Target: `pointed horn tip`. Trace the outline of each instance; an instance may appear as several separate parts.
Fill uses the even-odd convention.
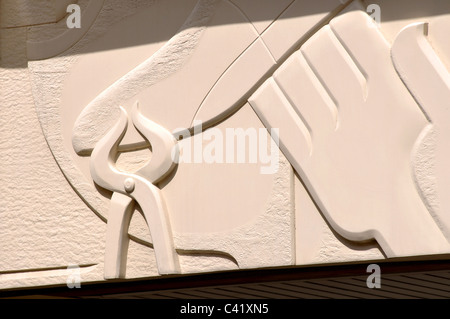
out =
[[[140,105],[139,101],[136,101],[133,105],[132,109],[134,113],[135,112],[138,112],[140,109]]]
[[[132,118],[135,119],[139,116],[143,115],[141,114],[140,105],[139,101],[137,101],[133,104],[131,114],[132,114]]]
[[[119,108],[122,114],[126,114],[127,116],[127,111],[126,110],[123,106],[119,106]]]

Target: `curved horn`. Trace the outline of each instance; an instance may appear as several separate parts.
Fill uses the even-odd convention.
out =
[[[158,182],[170,173],[176,165],[175,162],[178,162],[179,151],[177,142],[174,136],[164,128],[142,115],[139,108],[139,102],[136,102],[133,107],[132,112],[132,120],[135,127],[142,136],[149,141],[153,151],[152,157],[149,163],[138,171],[137,174],[144,176],[151,182],[154,184]]]

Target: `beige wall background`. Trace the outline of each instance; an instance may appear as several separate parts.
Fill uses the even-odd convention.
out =
[[[58,284],[65,284],[75,272],[67,266],[74,265],[80,267],[81,282],[103,281],[106,219],[109,201],[108,196],[92,195],[94,199],[81,195],[61,166],[67,165],[64,158],[49,147],[49,141],[64,140],[50,131],[45,135],[42,131],[55,123],[43,123],[42,119],[52,118],[38,112],[46,112],[42,105],[43,101],[60,101],[64,99],[62,92],[76,66],[90,61],[89,44],[105,35],[112,26],[128,23],[141,12],[151,13],[162,1],[129,1],[105,0],[92,25],[77,48],[70,48],[63,54],[43,60],[31,61],[29,43],[47,41],[66,32],[67,5],[74,2],[69,0],[0,0],[0,245],[0,289]],[[347,240],[332,230],[311,200],[286,158],[281,154],[278,173],[263,178],[257,173],[262,163],[231,168],[215,165],[206,167],[192,164],[180,165],[175,177],[162,188],[173,216],[175,246],[178,250],[182,274],[250,268],[348,262],[385,259],[385,255],[376,242],[360,243]],[[407,24],[423,19],[431,22],[449,18],[449,7],[441,1],[420,2],[416,1],[394,5],[388,1],[378,0],[382,13],[382,29],[387,39],[392,42],[397,32]],[[131,223],[126,278],[135,278],[159,276],[148,230],[140,213],[136,211]],[[228,127],[265,127],[247,105],[219,127],[224,130]],[[134,157],[124,155],[121,164],[124,168],[139,166],[147,160],[148,153],[144,151]],[[86,159],[78,159],[79,185],[92,183],[86,170]],[[140,47],[136,46],[121,54],[137,63],[143,54]],[[66,130],[64,112],[49,105],[48,110],[61,119],[60,131]],[[117,48],[98,53],[97,59],[113,54]],[[84,13],[91,1],[78,0]],[[248,201],[239,196],[245,190]],[[192,183],[193,175],[197,179],[195,188]],[[269,8],[275,2],[264,1]],[[230,189],[234,179],[236,189]],[[337,0],[334,9],[341,5]],[[99,74],[87,74],[91,78]],[[80,100],[84,91],[80,88]]]

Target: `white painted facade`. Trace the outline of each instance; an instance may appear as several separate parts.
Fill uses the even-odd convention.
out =
[[[0,289],[60,285],[80,279],[81,283],[120,278],[141,278],[231,270],[344,263],[407,257],[413,259],[450,254],[450,165],[446,165],[450,140],[448,108],[450,101],[450,4],[443,1],[378,1],[236,0],[97,0],[61,1],[2,0],[0,10],[0,194]],[[80,10],[81,25],[68,23],[77,11],[65,10],[74,2]],[[191,160],[173,161],[189,152]],[[272,137],[263,134],[272,128]],[[202,131],[193,123],[202,123]]]

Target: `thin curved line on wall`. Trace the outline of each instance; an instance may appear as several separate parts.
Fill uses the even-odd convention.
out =
[[[83,20],[82,27],[80,28],[69,29],[62,34],[49,40],[37,42],[29,41],[27,43],[27,55],[29,60],[38,60],[47,59],[59,55],[70,48],[83,38],[83,37],[91,27],[95,21],[103,6],[105,0],[91,0],[88,5],[88,6],[82,13]]]

